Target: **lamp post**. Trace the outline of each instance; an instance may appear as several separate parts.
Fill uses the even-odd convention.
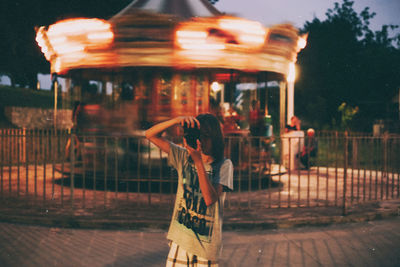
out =
[[[290,123],[291,118],[294,116],[294,85],[296,74],[295,69],[295,65],[294,63],[290,63],[289,68],[289,72],[287,78],[287,124],[291,124]]]
[[[54,92],[54,106],[53,117],[53,121],[54,129],[58,128],[57,127],[57,108],[58,102],[57,104],[58,96],[58,85],[57,74],[53,72],[52,77]]]

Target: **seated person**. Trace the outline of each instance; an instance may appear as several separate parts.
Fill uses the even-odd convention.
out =
[[[310,157],[316,157],[318,149],[318,145],[317,141],[315,137],[315,133],[314,129],[311,128],[307,130],[307,137],[306,137],[304,146],[302,152],[297,155],[297,157],[299,157],[301,163],[304,167],[305,169],[309,169],[311,165],[310,162]]]

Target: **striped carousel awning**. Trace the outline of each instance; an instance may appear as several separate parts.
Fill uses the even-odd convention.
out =
[[[176,16],[185,20],[192,17],[208,17],[222,15],[222,13],[215,8],[209,1],[205,0],[134,0],[126,7],[110,19],[112,20],[117,19],[122,16],[130,15],[131,13],[135,13],[139,10],[144,11],[148,11],[161,14],[168,14]]]

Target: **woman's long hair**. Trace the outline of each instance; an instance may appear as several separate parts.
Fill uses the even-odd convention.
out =
[[[213,115],[209,113],[197,115],[197,119],[200,123],[200,135],[206,136],[211,138],[211,142],[212,146],[211,156],[214,158],[214,162],[220,162],[224,157],[224,140],[219,120]]]

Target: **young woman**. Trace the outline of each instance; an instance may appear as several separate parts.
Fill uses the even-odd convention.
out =
[[[225,192],[233,189],[233,165],[229,159],[224,159],[224,140],[218,119],[210,114],[201,114],[195,118],[190,116],[184,117],[177,117],[158,124],[146,131],[146,137],[163,151],[168,153],[168,163],[178,171],[178,186],[174,209],[167,237],[171,242],[166,266],[218,266],[218,259],[221,250],[222,214],[225,196]],[[185,126],[193,128],[199,128],[200,134],[196,149],[188,145],[184,137],[182,146],[175,144],[162,137],[162,133],[169,128],[178,125]]]

